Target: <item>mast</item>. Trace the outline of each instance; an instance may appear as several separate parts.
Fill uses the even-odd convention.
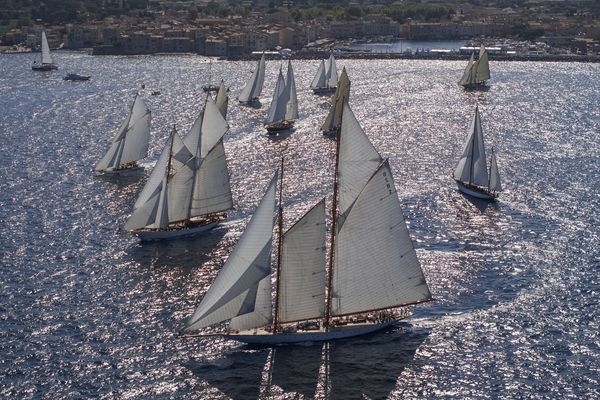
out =
[[[472,183],[473,171],[474,163],[474,159],[475,137],[477,136],[475,131],[477,130],[478,107],[479,106],[476,106],[476,111],[474,129],[471,147],[471,157],[469,177],[469,185],[473,184]]]
[[[278,327],[279,301],[280,282],[281,260],[282,253],[283,235],[283,213],[282,200],[283,182],[284,160],[282,155],[281,162],[281,172],[280,187],[279,196],[278,219],[278,226],[279,236],[277,254],[276,276],[275,293],[275,303],[273,321],[272,328],[273,334],[277,333]]]
[[[331,311],[332,293],[333,273],[334,257],[335,235],[337,227],[337,206],[338,184],[339,153],[341,136],[341,128],[337,134],[334,181],[332,207],[332,219],[331,242],[328,271],[327,292],[325,312],[324,327],[328,330],[330,323]],[[342,105],[345,100],[345,98],[342,98]],[[342,112],[343,114],[343,107]]]

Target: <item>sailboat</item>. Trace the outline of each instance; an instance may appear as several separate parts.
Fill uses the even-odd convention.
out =
[[[217,95],[215,101],[216,105],[224,119],[226,119],[229,98],[228,100],[228,89],[226,88],[223,80],[221,80],[221,82],[217,92]]]
[[[382,159],[360,126],[349,106],[345,102],[342,127],[337,143],[329,259],[327,263],[325,253],[326,243],[325,202],[321,200],[283,234],[282,190],[280,185],[277,225],[279,234],[274,286],[271,275],[271,256],[277,181],[283,174],[276,174],[271,181],[256,211],[230,256],[184,328],[184,337],[219,336],[247,343],[268,345],[340,339],[371,333],[388,328],[409,314],[405,306],[431,300],[431,295],[407,230],[388,160]],[[227,320],[229,324],[227,333],[193,333],[193,332]]]
[[[136,96],[127,116],[120,126],[107,152],[101,160],[95,165],[95,171],[107,173],[117,173],[125,171],[131,171],[138,168],[137,161],[146,157],[149,144],[150,134],[151,112],[137,92]]]
[[[341,127],[342,119],[343,103],[349,101],[351,83],[348,77],[345,67],[344,67],[337,85],[336,91],[333,97],[331,107],[328,115],[325,121],[321,127],[321,130],[324,135],[333,136],[337,136]]]
[[[484,88],[486,81],[490,79],[490,72],[489,67],[488,54],[483,44],[482,44],[480,48],[479,56],[477,61],[474,60],[474,53],[471,54],[471,57],[465,69],[462,77],[458,83],[466,89],[473,89]]]
[[[219,90],[219,86],[212,84],[212,59],[209,59],[209,83],[205,85],[201,86],[204,92],[216,92]]]
[[[483,135],[479,111],[477,106],[474,116],[469,128],[469,134],[465,143],[462,155],[458,162],[453,174],[453,177],[457,183],[459,190],[464,193],[480,199],[491,200],[495,199],[502,189],[501,182],[495,155],[492,148],[490,166],[488,171],[483,139]]]
[[[259,97],[262,91],[265,75],[265,57],[264,52],[260,59],[257,63],[256,67],[252,75],[242,90],[237,100],[242,104],[255,107],[260,106]]]
[[[315,94],[328,94],[333,93],[336,89],[336,85],[338,81],[338,73],[333,53],[331,53],[329,58],[326,63],[322,60],[310,86],[314,93]]]
[[[207,96],[203,111],[194,123],[186,137],[181,139],[174,128],[167,143],[156,164],[150,177],[135,203],[133,212],[125,224],[124,229],[132,232],[143,241],[170,239],[194,235],[212,229],[225,218],[225,211],[231,209],[233,205],[223,141],[223,137],[228,129],[227,124],[212,99]]]
[[[37,65],[37,61],[34,61],[34,64],[32,66],[32,70],[37,71],[49,71],[59,69],[53,62],[50,52],[50,50],[45,32],[46,31],[42,31],[41,36],[41,63]]]
[[[295,121],[298,117],[298,105],[295,82],[291,61],[288,61],[288,65],[286,77],[284,80],[281,68],[280,69],[271,104],[265,122],[265,127],[269,134],[273,134],[291,129]]]

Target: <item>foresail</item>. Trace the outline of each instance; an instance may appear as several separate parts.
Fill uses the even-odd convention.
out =
[[[460,85],[465,85],[471,83],[473,83],[473,73],[474,57],[474,53],[472,53],[468,63],[463,73],[463,75],[459,82]]]
[[[356,199],[344,220],[340,222],[335,244],[335,264],[333,277],[332,315],[340,315],[358,313],[410,304],[429,300],[431,296],[414,250],[403,216],[389,165],[386,159],[374,172]]]
[[[169,222],[168,215],[167,178],[165,173],[159,185],[151,195],[149,199],[139,208],[134,208],[132,215],[129,218],[124,226],[124,230],[132,230],[144,228],[152,228],[156,229],[161,228],[163,229],[167,227]]]
[[[286,79],[286,89],[287,93],[286,96],[287,100],[287,104],[285,118],[287,120],[295,120],[299,118],[298,111],[298,103],[294,75],[292,66],[291,61],[288,61],[288,67]]]
[[[203,159],[223,137],[228,129],[227,123],[214,102],[209,96],[205,105],[204,116],[202,123],[202,128],[200,151],[199,155]]]
[[[50,52],[50,51],[45,31],[42,31],[41,36],[41,42],[42,60],[42,64],[52,64],[53,62]]]
[[[342,215],[352,204],[358,195],[381,162],[382,159],[360,126],[348,103],[344,103],[341,130],[339,137],[339,164],[338,168],[339,192],[338,210]]]
[[[225,86],[224,82],[222,79],[215,101],[216,105],[224,119],[226,119],[228,104],[229,98],[228,100],[227,90]]]
[[[193,194],[189,216],[191,217],[200,216],[212,213],[220,212],[233,208],[233,203],[226,157],[223,143],[221,140],[202,161],[200,166],[196,172],[193,187]]]
[[[252,312],[242,313],[238,316],[231,319],[229,326],[230,330],[246,330],[266,326],[270,324],[272,320],[271,287],[271,276],[269,275],[261,280],[255,289],[249,290],[246,304],[241,308],[252,308]],[[250,303],[252,298],[254,299],[254,303],[252,307]]]
[[[322,199],[285,233],[283,239],[279,283],[279,322],[296,321],[322,317],[324,312],[325,290],[326,277],[325,270],[326,227],[325,222],[325,199]]]
[[[271,270],[270,259],[272,236],[274,221],[275,203],[278,175],[276,174],[271,181],[256,211],[222,269],[188,322],[185,327],[186,331],[198,329],[253,311],[254,302],[251,301],[252,296],[247,296],[257,289],[259,282],[270,275]]]
[[[134,209],[141,207],[153,196],[155,195],[157,189],[160,186],[167,168],[171,149],[171,138],[169,138],[166,143],[144,187],[140,193],[134,205]]]
[[[465,143],[461,157],[454,171],[454,178],[462,182],[486,187],[488,184],[488,176],[485,151],[483,143],[483,135],[478,107],[476,107],[475,114],[471,122],[469,129],[469,134]]]
[[[196,162],[194,155],[187,147],[177,133],[173,134],[173,140],[171,160],[171,171],[168,180],[168,209],[169,223],[185,220],[189,218],[189,212],[192,198],[192,194]]]
[[[319,67],[316,74],[311,83],[310,88],[314,89],[326,86],[325,85],[326,80],[325,69],[325,64],[323,60],[320,61]]]

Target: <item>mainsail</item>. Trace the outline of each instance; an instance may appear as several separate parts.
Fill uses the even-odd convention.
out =
[[[320,88],[325,86],[326,80],[325,68],[325,64],[324,60],[321,60],[319,67],[316,74],[311,83],[310,87],[311,89],[315,89]]]
[[[335,242],[332,287],[331,314],[338,316],[400,306],[429,300],[431,296],[414,250],[404,219],[388,161],[383,161],[366,136],[348,105],[344,104],[342,129],[339,138],[339,213],[337,217],[337,234]]]
[[[485,150],[483,140],[483,135],[478,107],[476,107],[475,113],[469,128],[469,134],[465,143],[462,154],[454,171],[453,175],[455,179],[464,183],[487,187],[489,182],[486,160]]]
[[[338,75],[335,59],[333,55],[333,53],[331,53],[327,63],[326,66],[326,86],[330,88],[335,88],[339,78]]]
[[[286,90],[286,85],[285,81],[283,77],[282,70],[280,69],[276,85],[270,107],[264,124],[270,124],[284,120],[287,112],[287,108],[288,98],[289,91]]]
[[[260,96],[263,87],[265,74],[265,57],[264,53],[263,53],[251,77],[242,90],[242,91],[237,99],[241,102],[247,103],[252,101]]]
[[[324,315],[325,297],[325,284],[326,280],[325,269],[326,228],[325,221],[325,199],[322,199],[287,231],[283,236],[279,283],[279,314],[278,319],[280,323],[320,318]]]
[[[272,179],[257,209],[244,232],[215,280],[188,322],[185,327],[186,331],[195,330],[230,319],[237,329],[247,329],[251,327],[264,325],[264,320],[270,320],[270,286],[272,234],[275,220],[274,218],[278,173]],[[245,318],[234,319],[245,314]],[[265,294],[268,286],[269,296]],[[265,318],[259,318],[264,312]],[[269,307],[268,313],[264,307]]]
[[[321,128],[322,131],[329,132],[340,128],[342,123],[343,107],[343,103],[349,101],[351,83],[348,77],[345,67],[344,67],[337,85],[336,91],[333,97],[332,105],[324,123]]]
[[[151,113],[141,97],[137,93],[133,104],[126,118],[121,125],[113,139],[111,146],[103,158],[98,163],[95,167],[95,171],[102,171],[112,169],[116,169],[128,163],[139,160],[146,157],[149,143],[150,131]]]
[[[45,31],[42,31],[41,36],[41,42],[42,60],[41,58],[42,65],[47,64],[52,64],[53,62],[50,52],[50,51]]]
[[[489,185],[489,190],[496,192],[502,191],[501,182],[499,173],[495,154],[492,147],[490,164]]]
[[[285,118],[287,120],[295,120],[299,118],[298,111],[298,102],[297,98],[295,81],[294,76],[291,60],[288,62],[288,66],[285,84],[285,87],[287,102]]]

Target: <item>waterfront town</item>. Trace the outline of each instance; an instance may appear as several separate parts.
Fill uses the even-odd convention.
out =
[[[5,52],[28,51],[38,48],[41,31],[45,30],[51,48],[84,49],[95,55],[122,54],[190,53],[234,59],[248,56],[255,52],[280,52],[299,55],[334,49],[341,52],[357,51],[349,45],[369,42],[457,40],[470,41],[474,44],[484,42],[498,53],[524,55],[600,55],[600,7],[597,1],[546,0],[445,2],[434,0],[408,0],[396,1],[368,0],[353,2],[318,4],[310,0],[275,2],[267,0],[218,1],[120,0],[102,0],[92,13],[82,9],[71,15],[53,13],[51,9],[37,10],[15,8],[0,10],[0,50]]]

